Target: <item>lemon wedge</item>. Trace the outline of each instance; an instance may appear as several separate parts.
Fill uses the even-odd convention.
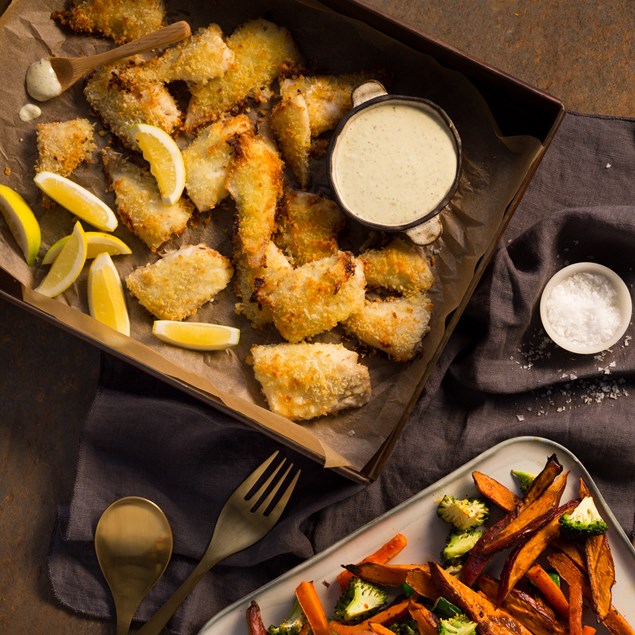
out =
[[[29,266],[33,265],[39,251],[41,242],[41,233],[39,224],[34,214],[24,199],[16,192],[7,186],[0,184],[0,210],[14,238],[22,251]]]
[[[156,320],[153,325],[152,331],[155,336],[162,341],[173,345],[194,350],[206,351],[221,350],[234,346],[240,341],[240,330],[236,328],[222,325],[197,322],[182,322],[166,320]]]
[[[101,322],[126,335],[130,335],[130,322],[125,300],[123,288],[119,274],[109,253],[101,252],[95,258],[89,269],[88,278],[88,302],[90,315]]]
[[[118,223],[117,219],[113,211],[102,201],[96,196],[80,185],[58,174],[46,171],[41,171],[34,178],[34,182],[45,194],[84,221],[103,231],[114,231]]]
[[[80,223],[76,222],[72,233],[45,277],[35,291],[49,297],[55,297],[70,287],[80,274],[86,259],[87,243],[84,231]]]
[[[100,253],[105,252],[111,255],[124,255],[132,253],[129,246],[116,236],[102,232],[90,232],[84,232],[87,240],[87,260],[93,259]],[[52,245],[45,254],[42,260],[42,265],[47,265],[52,264],[66,242],[70,239],[70,235],[61,238]]]
[[[160,128],[149,124],[139,123],[133,126],[131,131],[142,152],[145,159],[150,165],[151,172],[155,178],[163,201],[170,205],[176,203],[180,198],[185,186],[185,166],[181,151],[170,135]]]

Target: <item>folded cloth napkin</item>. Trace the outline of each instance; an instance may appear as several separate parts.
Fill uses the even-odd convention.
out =
[[[635,413],[632,397],[635,366],[628,334],[616,347],[597,356],[572,355],[558,348],[547,339],[536,314],[540,292],[549,276],[570,261],[595,260],[615,269],[633,286],[632,254],[635,243],[635,121],[568,114],[510,225],[504,239],[380,477],[367,488],[354,484],[287,450],[283,451],[303,467],[303,475],[288,510],[267,539],[219,564],[195,589],[169,625],[173,633],[193,634],[218,610],[381,514],[496,443],[517,435],[537,435],[554,439],[571,449],[587,466],[624,529],[632,536],[634,527],[635,442],[630,425]],[[61,509],[48,560],[54,596],[69,609],[93,616],[113,618],[112,600],[97,565],[92,540],[98,516],[109,503],[123,495],[144,495],[165,508],[175,534],[175,555],[166,573],[137,612],[137,618],[145,621],[188,573],[205,548],[219,510],[229,492],[278,445],[261,434],[110,357],[104,356],[103,380],[84,429],[74,491],[69,509]]]

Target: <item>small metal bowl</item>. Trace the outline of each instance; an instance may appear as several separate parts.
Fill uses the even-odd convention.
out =
[[[628,288],[622,279],[612,270],[600,264],[589,262],[579,262],[566,267],[557,272],[547,283],[542,293],[540,303],[540,314],[543,326],[549,337],[560,347],[570,352],[581,354],[596,354],[609,348],[618,342],[624,335],[630,323],[632,312],[632,299]],[[562,327],[556,327],[549,318],[549,301],[554,290],[557,286],[576,275],[585,273],[601,276],[609,282],[615,291],[615,304],[619,312],[619,323],[611,334],[599,341],[587,344],[578,337],[564,333]]]
[[[456,192],[460,181],[462,158],[462,146],[460,137],[452,121],[445,111],[436,104],[426,99],[409,96],[388,94],[381,83],[373,80],[360,85],[352,92],[353,107],[340,122],[331,139],[328,154],[328,174],[335,197],[342,208],[350,217],[365,225],[382,231],[393,232],[404,231],[418,226],[434,218],[445,208]],[[401,104],[418,108],[431,116],[445,131],[451,140],[456,159],[456,171],[454,179],[448,188],[432,207],[428,207],[408,221],[399,224],[376,222],[365,217],[362,209],[353,209],[342,194],[339,179],[337,175],[334,158],[351,122],[367,109],[387,105],[399,105]]]

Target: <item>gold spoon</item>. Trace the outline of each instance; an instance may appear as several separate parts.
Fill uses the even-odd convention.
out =
[[[141,601],[164,572],[172,554],[173,538],[169,522],[161,509],[154,503],[144,498],[136,497],[125,497],[114,502],[104,511],[97,525],[95,533],[95,548],[99,564],[113,597],[116,611],[116,635],[127,635],[134,614]]]
[[[189,24],[184,21],[179,21],[142,37],[110,50],[95,55],[74,58],[58,57],[43,58],[30,65],[26,75],[26,85],[27,91],[31,97],[39,101],[45,101],[59,95],[87,74],[99,67],[139,53],[161,48],[177,42],[189,36],[191,32]]]

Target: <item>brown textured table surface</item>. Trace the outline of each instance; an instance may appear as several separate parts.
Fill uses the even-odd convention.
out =
[[[113,633],[113,626],[75,616],[58,607],[48,587],[46,557],[57,506],[69,502],[82,423],[96,389],[100,354],[96,349],[0,298],[0,572],[0,633],[9,635],[58,634],[90,635]],[[373,0],[368,4],[560,98],[569,110],[587,113],[635,117],[635,84],[633,80],[635,17],[632,0],[578,0],[572,2],[497,0],[452,0]],[[8,3],[0,1],[0,10]]]

